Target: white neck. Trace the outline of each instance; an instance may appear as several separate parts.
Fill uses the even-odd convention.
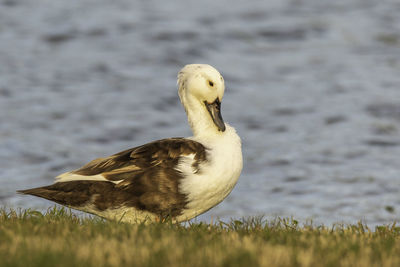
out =
[[[188,121],[191,128],[194,136],[209,135],[218,135],[222,134],[214,123],[211,117],[204,104],[194,97],[190,95],[185,95],[184,99],[182,99],[182,102],[188,117]]]

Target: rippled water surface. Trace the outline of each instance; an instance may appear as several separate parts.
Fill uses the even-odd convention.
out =
[[[308,219],[323,223],[364,221],[371,224],[400,220],[400,3],[396,0],[381,1],[363,0],[319,1],[217,1],[128,1],[82,0],[78,1],[20,0],[0,0],[0,205],[43,209],[53,204],[37,198],[16,195],[14,190],[49,184],[57,174],[73,169],[94,158],[103,156],[156,139],[173,136],[187,136],[191,134],[177,96],[175,77],[180,68],[188,63],[208,63],[215,66],[224,75],[227,88],[222,108],[224,119],[237,129],[243,141],[244,169],[239,182],[232,193],[224,202],[201,217],[205,220],[263,214],[270,218],[276,215]]]

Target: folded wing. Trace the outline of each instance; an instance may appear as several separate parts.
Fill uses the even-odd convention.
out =
[[[176,216],[180,214],[187,203],[186,195],[179,191],[180,180],[184,178],[176,168],[181,157],[188,156],[192,157],[191,167],[194,173],[199,171],[200,163],[206,160],[206,148],[201,144],[192,140],[181,138],[170,138],[153,142],[117,153],[109,157],[96,159],[76,170],[58,176],[54,185],[19,191],[21,193],[38,196],[74,208],[81,209],[88,206],[95,210],[102,211],[109,209],[117,209],[123,207],[131,207],[141,211],[146,211],[161,216]]]

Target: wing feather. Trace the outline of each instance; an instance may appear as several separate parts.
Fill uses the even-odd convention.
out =
[[[86,176],[102,175],[106,179],[110,181],[116,181],[128,179],[138,173],[142,173],[158,166],[162,169],[174,169],[178,163],[180,157],[193,154],[194,158],[193,167],[198,169],[199,163],[206,160],[206,148],[201,144],[193,140],[182,138],[170,138],[156,141],[120,152],[109,157],[96,159],[76,170],[71,172],[71,174]]]
[[[176,216],[180,214],[187,203],[186,195],[179,191],[179,184],[183,174],[176,169],[182,155],[193,157],[192,168],[198,168],[200,162],[206,160],[206,148],[201,144],[190,139],[178,138],[171,138],[157,141],[141,146],[123,151],[106,158],[95,159],[77,170],[59,176],[59,180],[53,185],[37,188],[19,191],[21,193],[34,195],[54,201],[58,203],[79,209],[89,205],[93,206],[94,210],[103,211],[109,209],[116,209],[120,207],[132,207],[138,210],[150,212],[159,216]]]

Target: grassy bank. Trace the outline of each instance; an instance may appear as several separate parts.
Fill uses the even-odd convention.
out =
[[[0,210],[0,266],[191,266],[310,266],[400,266],[400,228],[394,225],[382,226],[370,229],[363,224],[329,227],[306,225],[300,225],[294,220],[278,219],[266,222],[256,218],[233,220],[229,223],[217,222],[212,224],[198,223],[179,225],[168,223],[158,223],[147,225],[132,225],[115,222],[109,222],[96,218],[79,218],[66,209],[53,208],[45,214],[35,211],[18,211]]]

